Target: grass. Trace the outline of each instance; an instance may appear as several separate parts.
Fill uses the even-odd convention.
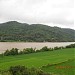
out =
[[[75,58],[74,54],[75,50],[75,48],[68,48],[70,49],[66,49],[51,51],[42,52],[36,53],[22,55],[10,56],[8,56],[0,57],[0,70],[5,70],[9,69],[10,66],[20,65],[24,65],[28,67],[33,67],[40,68],[45,65],[50,64],[57,64],[57,66],[60,65],[68,65],[66,64],[74,65],[74,61],[73,60],[67,61],[69,59],[74,59]],[[51,66],[48,67],[48,66],[41,69],[47,72],[59,74],[60,75],[60,74],[63,75],[74,75],[71,73],[74,73],[74,69],[73,71],[74,68],[70,69],[72,70],[68,69],[70,70],[66,69],[62,70],[61,68],[60,70],[53,67],[56,67],[53,65],[54,66],[49,67]],[[61,62],[65,62],[66,63],[61,63]],[[67,73],[70,72],[70,74]]]
[[[74,62],[75,64],[75,59],[71,59],[73,60],[69,60],[65,62],[58,64],[44,67],[41,68],[42,70],[48,73],[51,73],[59,75],[75,75],[75,66]]]

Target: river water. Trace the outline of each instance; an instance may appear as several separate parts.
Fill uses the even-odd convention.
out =
[[[33,48],[40,49],[45,46],[46,46],[50,48],[51,47],[52,48],[56,46],[61,47],[59,46],[64,46],[69,45],[75,43],[75,42],[0,42],[0,53],[2,53],[6,50],[9,49],[9,50],[13,48],[17,48],[21,50],[25,48],[31,48],[32,47]]]

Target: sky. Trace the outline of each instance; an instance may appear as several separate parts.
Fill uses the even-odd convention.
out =
[[[47,25],[52,26],[56,26],[64,28],[70,28],[75,29],[74,22],[74,0],[0,0],[0,23],[3,23],[9,21],[16,21],[24,23],[35,24],[37,24],[38,23]]]

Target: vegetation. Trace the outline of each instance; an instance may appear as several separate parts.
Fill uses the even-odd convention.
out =
[[[70,44],[72,45],[69,45],[65,47],[57,47],[57,46],[53,48],[49,48],[46,46],[41,49],[37,50],[36,50],[32,48],[27,48],[20,51],[18,50],[20,49],[14,48],[10,49],[12,50],[7,50],[2,54],[0,55],[4,56],[15,55],[27,54],[40,52],[51,51],[57,50],[61,50],[67,48],[75,48],[75,44]]]
[[[6,50],[3,55],[7,56],[10,55],[18,55],[18,49],[17,48],[13,48],[10,50]]]
[[[46,73],[41,70],[40,70],[33,68],[30,69],[24,66],[22,66],[18,65],[20,66],[13,66],[15,67],[11,66],[9,70],[2,73],[1,71],[1,75],[52,75],[47,73]]]
[[[45,72],[49,72],[47,73],[59,75],[61,74],[62,75],[64,74],[65,75],[75,75],[71,72],[74,72],[71,70],[74,70],[74,68],[70,69],[72,68],[68,69],[60,69],[60,70],[52,67],[56,67],[56,64],[58,68],[59,64],[61,66],[64,64],[68,66],[74,66],[75,65],[73,61],[75,58],[74,54],[75,48],[66,48],[64,49],[60,50],[62,49],[57,50],[49,51],[38,52],[38,53],[25,54],[13,56],[6,56],[0,57],[0,69],[1,71],[4,70],[6,71],[7,69],[8,71],[11,66],[21,65],[22,66],[23,65],[28,67],[28,69],[34,67],[38,69],[40,69],[44,71]],[[69,62],[71,63],[68,63]],[[68,74],[69,73],[71,74]]]
[[[58,63],[60,64],[49,65],[49,64],[46,66],[42,67],[42,70],[49,73],[53,73],[59,75],[75,75],[75,59],[71,59],[69,60],[64,62]]]
[[[0,41],[5,42],[6,41],[10,41],[8,42],[13,41],[19,41],[32,42],[32,41],[35,42],[43,42],[45,41],[52,42],[50,41],[54,42],[58,42],[57,41],[61,42],[66,41],[64,42],[70,41],[74,42],[75,41],[75,37],[74,33],[75,35],[75,30],[62,28],[54,27],[52,27],[40,24],[34,24],[30,25],[25,23],[19,23],[15,21],[11,21],[6,23],[0,24]]]
[[[66,48],[75,48],[75,44],[71,44],[71,45],[66,46]]]
[[[4,53],[0,55],[0,75],[64,75],[62,74],[67,75],[74,75],[75,61],[74,50],[75,52],[75,44],[70,44],[72,45],[69,45],[65,47],[59,47],[49,48],[46,46],[39,50],[36,50],[32,48],[27,48],[22,50],[24,51],[17,51],[20,49],[14,48],[13,48],[10,50],[6,50],[6,52],[4,52]],[[10,55],[12,56],[9,56]],[[25,66],[22,66],[23,65]],[[25,67],[26,66],[28,67]]]
[[[0,75],[74,75],[75,61],[74,50],[75,52],[75,44],[70,44],[72,45],[69,45],[65,47],[59,47],[49,48],[46,46],[38,50],[32,48],[28,48],[24,49],[21,51],[20,50],[16,48],[12,48],[11,50],[7,50],[2,54],[0,54]],[[6,23],[0,24],[0,41],[3,42],[7,41],[8,42],[13,41],[11,42],[15,41],[19,41],[32,42],[46,42],[44,41],[53,42],[70,42],[68,41],[73,42],[75,41],[75,30],[62,28],[56,27],[52,27],[40,24],[34,24],[30,25],[25,23],[19,23],[15,21],[11,21]]]
[[[3,56],[18,55],[25,54],[35,53],[40,52],[51,51],[56,50],[60,50],[66,48],[64,47],[59,47],[49,48],[46,46],[41,49],[37,50],[36,50],[32,48],[27,48],[20,51],[18,50],[20,49],[14,48],[13,48],[10,50],[7,49],[4,53],[0,54]]]

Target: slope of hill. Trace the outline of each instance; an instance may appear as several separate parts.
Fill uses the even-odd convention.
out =
[[[54,42],[58,41],[60,42],[64,42],[67,41],[65,42],[69,41],[70,43],[70,41],[74,42],[75,41],[75,37],[74,33],[75,35],[75,30],[65,28],[53,27],[48,26],[40,24],[34,24],[30,25],[26,23],[20,23],[15,21],[12,21],[8,22],[0,24],[0,41],[26,41],[31,42],[31,41],[35,42],[33,41],[37,42],[41,42],[46,41],[50,42],[50,41]]]

